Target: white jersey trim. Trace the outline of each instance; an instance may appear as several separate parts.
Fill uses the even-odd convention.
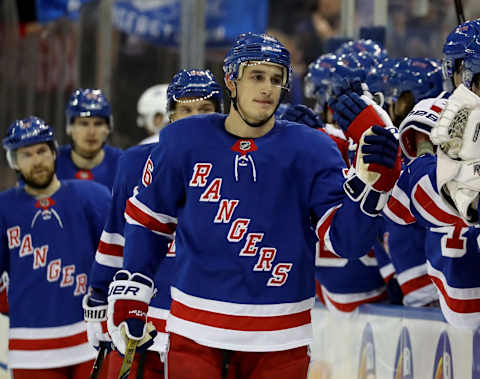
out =
[[[169,315],[167,322],[167,331],[181,335],[193,340],[198,343],[207,346],[224,349],[239,351],[259,352],[278,351],[291,349],[302,346],[310,345],[313,341],[313,332],[311,323],[293,328],[274,331],[256,331],[252,332],[232,330],[212,327],[188,321]]]
[[[280,316],[293,314],[312,309],[314,303],[314,297],[309,298],[300,302],[292,303],[270,304],[240,304],[207,299],[189,295],[172,286],[171,289],[171,298],[189,307],[202,310],[236,316],[250,316],[257,317]]]

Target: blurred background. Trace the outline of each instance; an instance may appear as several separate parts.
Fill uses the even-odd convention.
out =
[[[322,54],[334,50],[344,41],[361,38],[371,38],[382,44],[392,57],[424,57],[441,58],[444,39],[458,22],[453,0],[201,0],[0,0],[0,127],[2,139],[10,124],[16,119],[34,115],[44,119],[54,127],[60,144],[69,143],[65,130],[64,112],[67,99],[75,88],[103,88],[113,106],[114,128],[109,143],[122,148],[133,146],[146,136],[145,130],[136,126],[136,103],[145,89],[155,84],[168,83],[176,72],[182,68],[210,68],[223,86],[222,64],[224,55],[234,37],[243,32],[268,32],[282,41],[291,52],[295,76],[289,102],[303,103],[303,78],[309,63]],[[15,184],[15,173],[8,169],[3,151],[0,155],[0,191]],[[463,0],[465,18],[471,19],[480,17],[480,0]]]

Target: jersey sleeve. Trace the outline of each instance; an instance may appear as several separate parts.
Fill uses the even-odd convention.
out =
[[[125,227],[124,268],[132,272],[140,272],[150,277],[154,276],[156,267],[165,256],[168,250],[168,244],[174,239],[177,222],[177,210],[183,205],[185,197],[184,181],[182,171],[178,166],[179,159],[175,159],[174,154],[178,153],[170,146],[175,146],[174,142],[169,140],[170,135],[166,129],[158,144],[152,151],[144,166],[138,192],[127,201],[125,212],[126,223]]]
[[[112,200],[98,246],[95,256],[95,260],[90,275],[92,288],[97,292],[105,296],[108,291],[108,286],[116,271],[122,268],[123,262],[124,235],[124,228],[125,224],[124,211],[126,202],[133,193],[129,193],[129,189],[127,181],[127,176],[122,171],[117,169],[114,184],[112,188]],[[118,167],[122,167],[122,157],[119,161]]]
[[[388,244],[390,256],[397,275],[397,279],[403,294],[403,304],[410,306],[422,306],[439,299],[436,290],[427,273],[427,269],[425,247],[426,230],[415,223],[407,225],[400,225],[388,219],[386,221],[386,230],[388,234]]]
[[[335,144],[331,141],[322,150],[322,154],[318,157],[318,161],[314,162],[318,168],[312,185],[311,196],[312,209],[318,220],[316,224],[316,233],[320,243],[321,249],[327,250],[341,257],[348,258],[358,258],[368,253],[374,244],[377,232],[376,218],[363,213],[360,207],[360,202],[355,202],[349,198],[343,188],[346,170],[343,160]]]

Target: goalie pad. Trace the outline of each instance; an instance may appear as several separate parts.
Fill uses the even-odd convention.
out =
[[[454,206],[454,211],[464,220],[468,223],[477,222],[478,218],[478,206],[480,187],[480,159],[465,161],[452,159],[441,150],[437,151],[437,166],[436,170],[437,176],[437,186],[441,196],[450,207]]]
[[[141,350],[146,349],[153,344],[153,339],[157,332],[151,323],[147,324],[147,314],[150,301],[156,292],[153,281],[148,277],[140,273],[131,273],[126,270],[119,270],[115,275],[113,280],[110,284],[109,289],[107,313],[107,321],[108,331],[115,346],[120,353],[125,355],[128,339],[138,340],[137,349]]]
[[[449,98],[446,106],[440,115],[438,122],[431,132],[431,139],[434,144],[439,145],[444,152],[451,158],[456,159],[460,159],[466,161],[480,158],[480,140],[479,136],[480,128],[480,97],[461,84],[453,93]]]

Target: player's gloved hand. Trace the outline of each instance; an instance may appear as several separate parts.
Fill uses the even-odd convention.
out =
[[[335,120],[344,131],[347,137],[352,138],[355,143],[359,143],[364,132],[374,125],[387,126],[393,126],[393,125],[387,113],[369,97],[365,95],[360,96],[352,90],[349,92],[344,93],[335,99],[330,101],[329,105],[333,110]]]
[[[114,278],[109,287],[107,321],[108,329],[114,345],[119,352],[124,356],[128,339],[138,340],[137,351],[147,350],[153,343],[153,340],[157,333],[151,322],[147,324],[147,314],[150,301],[156,292],[153,281],[148,277],[140,273],[131,273],[126,270],[120,270],[115,274]]]
[[[304,124],[312,128],[320,128],[324,127],[324,125],[319,115],[318,115],[310,108],[302,104],[297,104],[295,105],[291,105],[286,109],[281,118],[282,119],[290,121]]]
[[[400,176],[401,166],[401,151],[399,146],[396,128],[392,126],[387,128],[375,125],[362,135],[356,155],[354,163],[354,167],[350,169],[347,179],[344,184],[344,189],[347,194],[353,201],[360,202],[360,208],[366,214],[373,217],[379,214],[388,201],[389,192],[393,187]]]
[[[357,175],[376,190],[386,192],[391,190],[399,177],[401,169],[401,152],[398,139],[398,133],[395,127],[385,128],[374,124],[362,137],[357,154],[355,162],[355,167],[357,171]]]
[[[9,312],[8,300],[8,296],[7,294],[9,277],[7,272],[4,272],[0,279],[0,313],[8,316]]]
[[[98,350],[102,344],[110,345],[111,340],[107,330],[107,304],[105,296],[102,296],[98,291],[92,290],[83,297],[82,304],[84,312],[84,319],[87,323],[87,333],[89,344],[93,347]]]

